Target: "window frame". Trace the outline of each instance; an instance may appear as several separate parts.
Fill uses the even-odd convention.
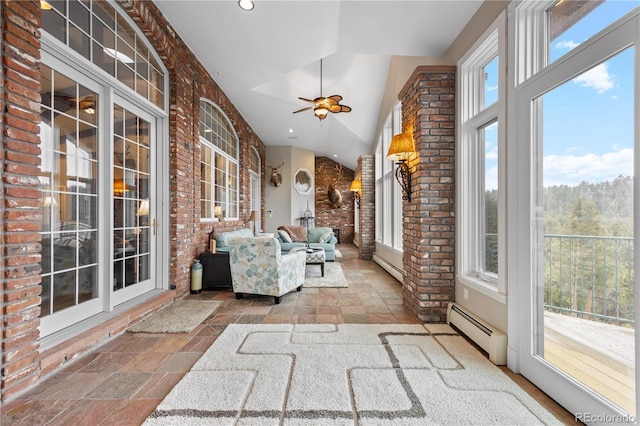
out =
[[[457,281],[499,302],[506,303],[507,286],[506,273],[506,161],[506,126],[507,120],[506,107],[506,36],[505,11],[499,16],[466,54],[458,61],[458,93],[460,94],[458,102],[458,126],[460,130],[457,140],[457,179],[458,183],[457,200],[457,250],[458,268]],[[498,274],[485,272],[483,254],[485,250],[483,246],[484,238],[478,234],[484,229],[483,195],[484,191],[484,149],[478,145],[485,142],[479,133],[493,123],[498,123],[498,247]],[[485,67],[498,58],[498,100],[489,106],[484,106],[485,83],[484,72]]]
[[[201,133],[199,136],[201,151],[203,146],[211,150],[211,162],[209,182],[210,182],[210,192],[209,196],[210,206],[209,216],[206,217],[202,215],[202,207],[200,210],[200,222],[220,222],[219,218],[215,216],[215,206],[219,202],[216,198],[216,181],[215,177],[217,160],[220,158],[224,161],[224,168],[223,172],[226,180],[225,191],[226,199],[222,201],[224,214],[223,220],[235,221],[239,220],[240,167],[239,157],[239,138],[231,121],[218,105],[207,99],[200,99],[200,110],[205,104],[212,107],[212,111],[220,115],[217,118],[221,121],[225,121],[230,130],[229,134],[233,139],[233,141],[226,141],[225,146],[232,146],[236,157],[226,152],[221,148],[217,146],[207,139]],[[204,124],[200,116],[199,123],[200,129]],[[233,168],[232,165],[235,165],[235,173],[231,172]],[[200,202],[204,200],[200,193]],[[202,156],[199,163],[202,164]],[[235,190],[232,182],[235,182]],[[232,214],[228,214],[231,210]],[[224,185],[217,185],[221,187]]]

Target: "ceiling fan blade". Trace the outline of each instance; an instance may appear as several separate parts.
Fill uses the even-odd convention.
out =
[[[326,98],[328,101],[328,102],[335,103],[335,104],[339,103],[339,101],[343,99],[343,97],[339,95],[333,95]],[[329,101],[330,98],[331,101]]]
[[[301,112],[312,109],[314,107],[307,107],[302,109],[301,109],[293,112],[293,114]]]
[[[340,105],[340,111],[338,112],[350,112],[352,110],[351,107],[344,105]]]
[[[301,97],[298,97],[298,99],[311,103],[314,103],[315,105],[316,102],[317,101]]]
[[[334,104],[336,105],[330,105],[326,108],[328,108],[330,112],[334,113],[338,113],[341,112],[341,108],[342,106],[338,104]]]

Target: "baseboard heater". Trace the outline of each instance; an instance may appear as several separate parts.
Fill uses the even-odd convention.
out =
[[[488,353],[490,361],[497,365],[506,365],[507,361],[507,336],[499,330],[478,318],[461,306],[455,303],[449,303],[447,311],[447,323],[459,330],[473,341]]]

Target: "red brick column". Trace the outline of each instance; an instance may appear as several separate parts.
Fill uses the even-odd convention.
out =
[[[455,220],[454,216],[455,182],[455,66],[423,66],[417,68],[401,92],[403,132],[413,135],[416,146],[417,156],[410,161],[413,183],[412,202],[403,201],[403,225],[404,303],[421,321],[441,323],[446,321],[447,303],[455,299]]]
[[[358,160],[358,169],[360,169],[362,190],[361,194],[359,215],[360,257],[363,259],[372,259],[375,248],[375,157],[372,155],[363,155]]]
[[[2,233],[0,240],[2,247],[2,299],[1,372],[1,400],[25,389],[37,380],[39,368],[39,337],[40,292],[40,232],[41,226],[39,169],[40,75],[38,65],[40,57],[40,10],[38,1],[2,1],[2,39],[1,44],[2,68],[0,76],[3,90],[0,99],[2,110],[2,184]]]

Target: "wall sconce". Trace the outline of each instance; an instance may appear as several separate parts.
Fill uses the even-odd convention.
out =
[[[360,194],[362,190],[361,184],[361,180],[356,179],[352,181],[350,186],[349,191],[353,192],[355,201],[357,206],[359,207],[360,205]]]
[[[224,220],[224,218],[222,210],[222,206],[216,205],[218,206],[214,206],[214,216],[221,222],[225,221]]]
[[[411,173],[407,161],[409,155],[415,153],[415,145],[413,139],[410,135],[403,133],[393,136],[387,155],[388,159],[397,161],[398,168],[397,168],[395,173],[396,179],[401,185],[403,192],[403,200],[411,201]]]
[[[257,212],[254,210],[252,210],[248,219],[249,223],[250,221],[252,225],[252,231],[254,234],[255,236],[255,222],[258,221]]]

